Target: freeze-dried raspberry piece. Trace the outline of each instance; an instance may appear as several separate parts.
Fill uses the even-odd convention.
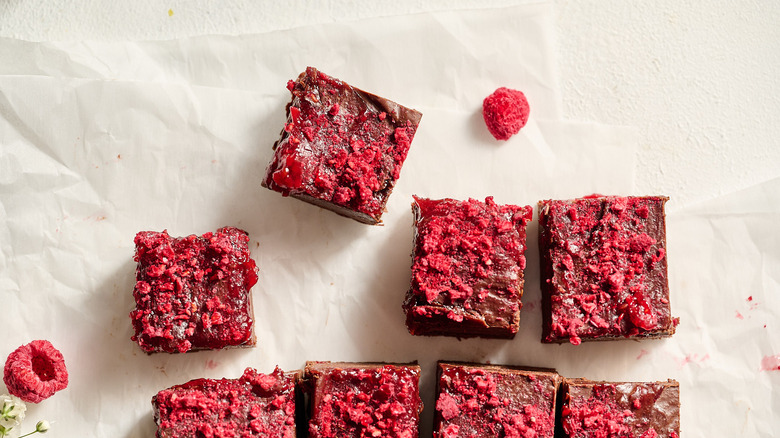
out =
[[[530,109],[528,102],[525,96],[522,92],[515,90],[502,87],[483,100],[483,116],[488,129],[493,136],[498,140],[507,140],[521,129],[528,121]]]
[[[16,396],[27,402],[37,403],[51,396],[56,392],[67,387],[68,383],[68,374],[62,354],[48,340],[35,340],[18,348],[8,356],[5,364],[3,380],[11,394]]]

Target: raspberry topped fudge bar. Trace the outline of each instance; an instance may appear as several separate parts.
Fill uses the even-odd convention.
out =
[[[630,438],[679,438],[680,431],[679,406],[679,384],[675,381],[643,383],[631,382],[596,382],[583,379],[564,379],[562,390],[563,406],[561,412],[561,420],[566,437],[577,438],[621,437]]]
[[[561,376],[551,370],[525,369],[518,367],[440,362],[438,366],[437,395],[433,438],[480,437],[522,437],[553,438],[555,426],[556,396]]]
[[[163,352],[173,353],[240,346],[251,346],[255,344],[253,313],[250,289],[258,280],[257,268],[249,253],[247,233],[237,228],[227,227],[202,235],[173,238],[166,232],[139,232],[135,238],[136,283],[133,291],[136,307],[130,314],[135,333],[132,337],[146,353]]]
[[[420,112],[351,86],[310,67],[295,80],[287,83],[293,99],[287,106],[287,122],[279,140],[274,145],[275,152],[261,185],[287,196],[292,196],[368,224],[379,224],[389,196],[397,180],[422,116]]]
[[[415,197],[412,207],[415,227],[411,286],[403,305],[408,329],[414,335],[444,335],[462,337],[512,338],[518,330],[524,278],[526,239],[526,226],[533,216],[531,206],[497,205],[490,196],[483,202],[472,199],[461,201],[450,199],[434,200]]]
[[[539,242],[541,265],[543,319],[543,342],[570,342],[576,345],[582,341],[624,338],[647,338],[672,336],[678,320],[671,316],[667,271],[665,217],[664,205],[668,198],[659,196],[636,197],[595,196],[571,200],[546,200],[539,203]]]
[[[152,398],[155,422],[158,426],[156,438],[237,437],[292,438],[296,436],[295,414],[296,410],[296,385],[300,375],[300,371],[285,373],[277,367],[272,374],[259,373],[251,368],[247,368],[239,379],[197,379],[161,391]]]
[[[361,438],[366,437],[415,438],[419,436],[419,415],[422,410],[422,404],[419,394],[420,367],[412,364],[353,363],[308,362],[305,369],[304,387],[309,396],[309,437],[314,438]]]

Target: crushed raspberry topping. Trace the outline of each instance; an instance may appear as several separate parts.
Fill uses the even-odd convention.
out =
[[[672,437],[678,436],[679,420],[679,398],[670,396],[669,390],[661,383],[630,383],[612,384],[604,383],[579,387],[569,386],[568,402],[564,404],[561,413],[563,427],[568,436],[579,438],[641,438]]]
[[[419,414],[422,408],[418,387],[419,379],[419,368],[393,365],[384,365],[371,368],[333,368],[317,372],[312,416],[309,427],[310,437],[317,438],[385,437],[404,438],[418,438]]]
[[[288,119],[282,139],[277,143],[274,157],[267,170],[264,185],[285,195],[307,195],[378,219],[382,213],[388,197],[399,175],[421,117],[420,113],[352,87],[341,81],[309,67],[297,80],[288,86],[294,98],[288,107]],[[395,110],[388,114],[388,106]]]
[[[490,133],[498,140],[507,140],[520,131],[528,121],[530,109],[528,102],[525,96],[522,92],[515,90],[502,87],[483,100],[483,117]]]
[[[249,255],[247,233],[236,228],[226,227],[199,237],[194,235],[181,238],[172,238],[165,232],[140,232],[135,237],[137,269],[136,276],[137,281],[133,293],[137,307],[129,314],[136,332],[132,337],[146,352],[164,351],[172,353],[203,349],[215,349],[246,344],[253,342],[253,320],[249,290],[258,280],[256,264]]]
[[[548,270],[548,290],[552,290],[550,301],[552,316],[547,340],[567,337],[572,344],[579,344],[582,337],[615,336],[634,336],[667,330],[673,325],[669,307],[666,271],[665,229],[663,207],[666,197],[596,197],[567,201],[546,201],[541,204],[541,243]]]
[[[66,388],[68,384],[68,374],[62,353],[46,340],[35,340],[27,344],[21,346],[12,352],[7,358],[4,369],[3,380],[7,387],[10,394],[30,403],[38,403],[50,397],[56,392]]]
[[[557,384],[552,377],[544,376],[537,378],[532,374],[513,372],[497,372],[470,366],[456,366],[443,364],[441,368],[438,399],[436,403],[436,422],[434,437],[444,438],[463,436],[528,437],[552,437],[554,432],[555,410],[555,393]]]
[[[490,196],[483,202],[472,199],[461,201],[451,199],[435,200],[415,197],[414,209],[416,230],[410,295],[407,300],[413,307],[405,306],[412,316],[428,317],[443,316],[455,322],[462,322],[465,317],[484,319],[486,311],[495,319],[503,319],[503,324],[516,323],[519,315],[523,284],[523,270],[525,266],[525,228],[532,215],[531,206],[497,205]]]
[[[266,375],[248,367],[240,379],[198,379],[161,391],[151,400],[155,410],[155,420],[158,425],[157,436],[169,438],[202,437],[240,437],[295,438],[295,377],[291,374],[286,374],[277,367],[273,373]]]
[[[485,289],[492,285],[506,288],[508,294],[519,294],[518,284],[525,266],[525,226],[531,218],[532,210],[530,206],[497,205],[490,196],[483,203],[472,199],[467,201],[443,200],[431,200],[414,197],[419,210],[419,218],[417,224],[417,240],[413,268],[414,290],[429,302],[434,302],[440,299],[448,303],[457,302],[464,303],[474,296],[479,300],[484,298]]]

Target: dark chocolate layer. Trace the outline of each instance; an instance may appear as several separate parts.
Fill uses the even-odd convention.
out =
[[[308,362],[305,369],[304,387],[309,396],[309,437],[314,438],[359,438],[376,436],[414,438],[419,437],[419,415],[422,410],[422,404],[419,394],[420,367],[413,364],[353,363]]]
[[[564,379],[562,387],[563,406],[561,413],[561,420],[564,431],[569,438],[622,437],[629,438],[679,438],[680,430],[680,413],[679,384],[673,380],[662,382],[598,382],[581,379]]]
[[[434,200],[416,197],[412,206],[415,230],[411,285],[403,306],[409,331],[415,335],[446,335],[460,337],[480,337],[512,338],[518,330],[524,279],[526,236],[525,228],[532,215],[531,206],[497,205],[490,196],[483,202],[474,200],[462,201],[450,199]]]
[[[539,240],[543,306],[543,342],[571,342],[576,345],[582,341],[622,338],[637,338],[669,336],[674,333],[676,321],[671,315],[667,274],[666,239],[664,205],[668,198],[659,196],[645,197],[596,197],[562,201],[540,201],[539,206]]]
[[[517,367],[449,362],[440,362],[438,366],[437,401],[434,419],[434,438],[475,437],[518,437],[533,436],[539,438],[553,438],[555,421],[556,397],[560,376],[552,370],[545,370]]]
[[[146,353],[161,352],[175,353],[199,350],[255,345],[253,313],[250,289],[258,281],[257,266],[250,256],[248,246],[249,238],[246,232],[232,227],[226,227],[202,236],[172,237],[165,232],[139,232],[135,238],[137,269],[133,294],[136,306],[130,315],[135,332],[132,337]]]
[[[260,373],[248,367],[239,379],[197,379],[161,391],[152,398],[155,422],[158,426],[156,438],[178,438],[232,436],[236,437],[253,436],[272,438],[295,438],[296,387],[300,371],[285,373],[278,368],[271,374]]]
[[[380,224],[387,200],[397,180],[422,116],[420,112],[364,91],[309,67],[295,81],[288,84],[293,97],[287,108],[287,122],[279,140],[274,145],[275,153],[262,182],[263,186],[287,196],[292,196],[362,222],[370,224]]]

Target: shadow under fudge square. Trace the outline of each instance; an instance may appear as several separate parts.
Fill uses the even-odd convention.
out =
[[[549,343],[571,342],[576,345],[583,341],[631,338],[655,338],[672,336],[679,321],[671,316],[667,270],[666,236],[664,204],[669,198],[661,196],[633,197],[595,196],[571,200],[547,200],[539,202],[539,241],[541,276],[543,329],[542,341]]]
[[[158,392],[152,399],[154,418],[157,427],[156,438],[225,437],[237,437],[296,438],[296,394],[297,383],[300,378],[300,371],[286,373],[277,367],[271,374],[260,373],[248,367],[239,379],[197,379]]]
[[[309,437],[314,438],[347,438],[378,437],[419,438],[419,416],[423,407],[419,392],[420,367],[415,364],[308,362],[305,368],[303,384],[304,392],[309,396]]]
[[[438,362],[437,401],[435,406],[433,438],[476,437],[521,437],[554,438],[556,411],[556,395],[561,378],[555,371],[520,367],[451,362]]]
[[[434,200],[415,197],[412,206],[415,227],[411,285],[403,305],[409,332],[414,335],[442,335],[459,337],[512,338],[518,331],[524,280],[526,237],[526,226],[533,216],[531,206],[497,205],[490,196],[483,202],[472,199],[462,201],[450,199]]]
[[[562,407],[561,412],[561,422],[564,436],[570,438],[596,438],[610,436],[641,438],[679,438],[680,428],[680,410],[679,383],[671,379],[665,382],[602,382],[583,379],[564,379],[561,388]]]
[[[287,121],[280,138],[274,145],[274,154],[261,185],[284,195],[297,198],[366,224],[379,225],[389,196],[397,180],[422,116],[420,112],[359,89],[309,66],[296,80],[287,84],[293,98],[286,108]]]
[[[179,353],[200,350],[211,350],[229,347],[246,347],[255,345],[253,310],[250,289],[258,280],[257,267],[248,250],[249,237],[245,231],[231,227],[224,227],[215,232],[178,238],[169,236],[167,232],[140,231],[135,238],[136,283],[133,292],[136,306],[130,315],[135,332],[131,339],[139,344],[143,351],[151,354],[156,352]]]

